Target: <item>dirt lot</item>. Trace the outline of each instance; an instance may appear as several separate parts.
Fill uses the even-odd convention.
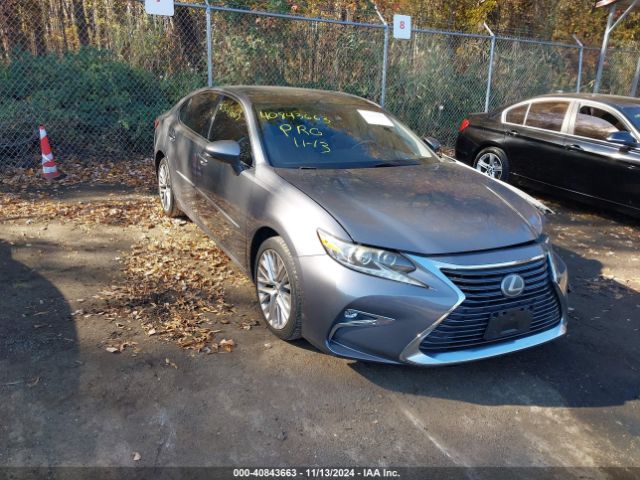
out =
[[[539,466],[582,467],[586,470],[563,472],[588,477],[634,475],[632,470],[599,471],[588,467],[640,467],[640,226],[632,221],[594,212],[575,205],[550,202],[559,214],[550,217],[550,232],[572,275],[570,334],[559,341],[532,350],[479,363],[436,369],[383,366],[325,356],[303,341],[290,344],[276,340],[261,323],[251,284],[240,276],[213,245],[189,222],[162,219],[149,185],[153,180],[144,173],[128,185],[112,185],[113,177],[79,178],[56,187],[25,179],[0,186],[0,280],[3,290],[0,312],[0,466],[88,465],[93,466],[329,465]]]

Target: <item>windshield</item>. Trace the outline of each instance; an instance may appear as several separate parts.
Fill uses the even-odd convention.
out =
[[[307,103],[298,101],[294,104],[258,104],[254,106],[270,162],[274,167],[295,168],[364,168],[411,165],[439,162],[439,158],[409,129],[379,108],[364,102],[342,103],[311,102]]]
[[[633,106],[631,107],[623,107],[622,110],[625,115],[637,130],[640,130],[640,106]]]

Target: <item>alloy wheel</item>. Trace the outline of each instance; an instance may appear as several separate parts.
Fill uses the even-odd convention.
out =
[[[502,177],[503,169],[502,161],[499,156],[494,153],[488,152],[480,156],[476,164],[476,169],[482,173],[491,177],[499,179]]]
[[[158,173],[158,186],[159,194],[162,206],[165,211],[168,212],[171,210],[172,193],[169,174],[167,165],[163,162],[160,166]]]
[[[267,249],[262,254],[258,262],[257,283],[257,288],[260,305],[266,320],[270,324],[272,328],[279,330],[284,328],[288,321],[291,310],[291,286],[288,273],[283,260],[275,250],[271,249]]]

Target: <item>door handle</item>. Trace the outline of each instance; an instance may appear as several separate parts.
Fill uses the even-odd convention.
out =
[[[205,153],[199,153],[198,156],[199,161],[200,165],[207,165],[210,157]]]
[[[640,164],[632,163],[634,162],[625,161],[621,161],[622,165],[624,165],[627,169],[632,170],[634,170],[640,168]]]
[[[579,145],[575,144],[571,144],[570,145],[566,145],[563,147],[567,150],[574,151],[581,151],[584,149]]]
[[[174,130],[170,130],[168,134],[168,137],[171,142],[174,142],[176,139],[176,135]]]
[[[506,132],[508,134],[506,135],[513,136],[517,136],[519,134],[518,131],[514,130],[510,130]]]

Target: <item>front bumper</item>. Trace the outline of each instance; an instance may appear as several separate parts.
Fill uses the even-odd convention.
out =
[[[472,268],[522,263],[535,258],[555,256],[549,245],[540,242],[531,245],[486,253],[430,257],[410,255],[419,268],[411,275],[425,284],[428,288],[401,283],[367,275],[351,270],[339,264],[326,255],[299,257],[304,292],[303,315],[303,336],[323,351],[345,357],[362,360],[397,364],[402,363],[426,366],[446,365],[478,360],[518,351],[548,342],[565,334],[567,313],[566,294],[567,277],[565,264],[556,257],[551,264],[552,284],[560,303],[561,321],[551,328],[529,335],[470,348],[426,354],[420,348],[421,342],[465,300],[465,295],[450,279],[441,272],[441,268]]]

